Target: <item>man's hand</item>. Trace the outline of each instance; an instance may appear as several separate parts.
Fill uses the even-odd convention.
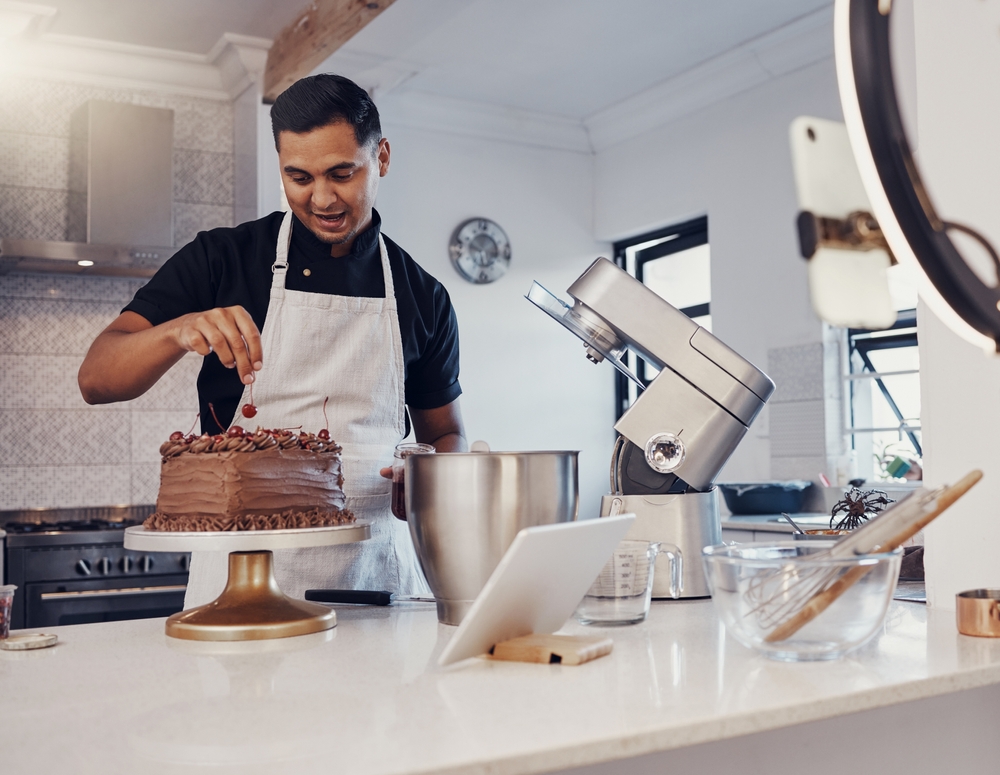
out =
[[[154,327],[148,320],[133,312],[124,312],[99,335],[90,348],[79,371],[78,379],[82,395],[87,402],[93,404],[130,400],[143,394],[188,351],[207,356],[214,352],[227,367],[238,369],[242,383],[247,384],[253,381],[255,371],[262,367],[262,353],[259,331],[246,310],[238,305],[189,314]]]
[[[468,450],[463,421],[458,399],[442,407],[431,409],[409,409],[417,442],[431,444],[439,452],[463,452]],[[379,470],[381,477],[392,479],[392,467],[386,467]]]
[[[262,351],[260,335],[256,325],[250,316],[242,306],[230,306],[186,315],[167,323],[177,346],[186,351],[192,351],[204,356],[215,353],[225,367],[237,369],[243,384],[250,384],[254,379],[254,372],[262,368]]]

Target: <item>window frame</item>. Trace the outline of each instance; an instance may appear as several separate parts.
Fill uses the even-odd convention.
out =
[[[847,372],[844,378],[848,384],[847,405],[847,425],[844,431],[851,441],[851,449],[857,449],[856,436],[860,433],[875,433],[880,429],[856,428],[855,423],[855,383],[861,380],[873,380],[892,412],[899,422],[898,430],[906,436],[918,456],[923,457],[922,445],[916,435],[921,429],[920,425],[914,426],[907,423],[890,391],[881,377],[912,373],[911,371],[878,373],[867,353],[874,351],[918,346],[916,309],[899,310],[896,322],[888,328],[879,330],[850,328],[846,329],[847,343]],[[855,352],[862,361],[863,371],[853,371],[854,357]],[[886,331],[910,329],[898,334],[885,334]]]
[[[614,263],[643,283],[643,268],[646,263],[705,244],[709,244],[708,216],[705,215],[613,243]],[[630,396],[630,380],[615,369],[615,412],[616,422],[627,411],[633,400]],[[679,311],[693,318],[710,314],[711,302],[687,307]],[[644,361],[629,350],[628,358],[635,358],[635,373],[646,386],[652,381],[646,378]],[[628,266],[627,252],[629,248],[658,240],[662,241],[636,252],[634,266]],[[636,386],[636,398],[643,392]]]

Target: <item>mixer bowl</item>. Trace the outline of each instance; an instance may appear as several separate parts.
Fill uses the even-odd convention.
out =
[[[436,600],[439,621],[446,624],[459,624],[517,534],[522,528],[575,520],[578,512],[578,451],[539,451],[535,452],[491,452],[414,454],[405,459],[406,507],[409,529],[420,564]]]

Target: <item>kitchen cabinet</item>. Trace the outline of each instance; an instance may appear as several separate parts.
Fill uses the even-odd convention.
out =
[[[456,629],[438,624],[433,604],[401,603],[384,608],[340,606],[335,630],[294,638],[242,643],[203,643],[166,638],[162,620],[143,620],[53,628],[61,642],[50,650],[22,653],[0,651],[0,718],[4,732],[0,770],[13,772],[176,773],[203,770],[259,775],[349,772],[356,775],[569,772],[581,775],[732,771],[742,751],[752,751],[740,773],[839,775],[856,769],[859,761],[882,775],[910,772],[979,772],[970,757],[981,756],[1000,702],[1000,640],[958,636],[952,613],[895,601],[878,639],[848,658],[826,663],[787,664],[766,660],[726,637],[709,600],[654,601],[648,620],[640,625],[599,630],[615,640],[612,654],[578,667],[473,660],[438,670],[435,659]],[[564,630],[574,635],[598,632],[571,622]],[[945,754],[951,766],[923,768]]]

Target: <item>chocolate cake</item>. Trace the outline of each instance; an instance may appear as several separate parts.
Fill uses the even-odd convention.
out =
[[[160,531],[220,531],[285,529],[339,525],[354,522],[354,516],[345,506],[340,446],[324,430],[317,434],[259,428],[251,433],[235,425],[224,435],[185,436],[177,431],[160,448],[162,466],[156,512],[144,522],[145,529]]]

